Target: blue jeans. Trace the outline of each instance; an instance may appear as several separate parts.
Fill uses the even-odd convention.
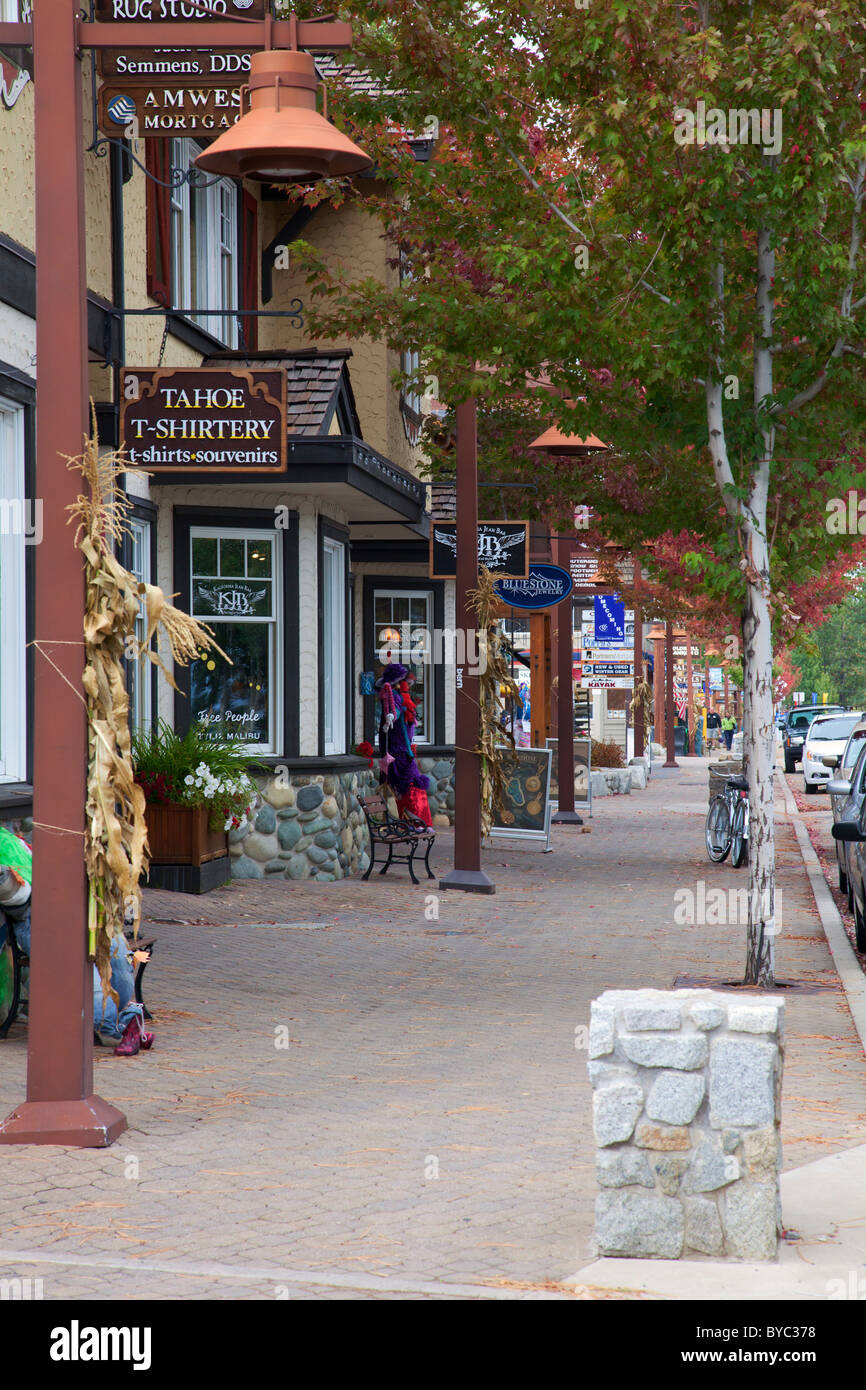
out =
[[[20,920],[12,918],[0,909],[0,950],[6,943],[10,929],[14,932],[16,944],[21,951],[29,956],[31,941],[31,918],[30,905]]]
[[[137,1016],[143,1025],[143,1006],[135,1002],[134,991],[134,971],[129,961],[126,943],[122,937],[115,937],[112,943],[110,981],[118,996],[119,1004],[115,1004],[109,996],[103,994],[102,984],[97,967],[93,966],[94,992],[94,1029],[98,1032],[120,1039],[131,1019]]]

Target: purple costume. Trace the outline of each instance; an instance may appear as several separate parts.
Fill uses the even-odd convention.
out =
[[[394,792],[398,801],[414,787],[427,791],[430,785],[429,779],[420,771],[411,747],[415,727],[414,714],[414,702],[406,699],[396,687],[408,677],[408,669],[397,663],[390,663],[375,684],[381,707],[379,730],[380,770],[380,782],[387,782]],[[388,720],[393,714],[393,721]]]

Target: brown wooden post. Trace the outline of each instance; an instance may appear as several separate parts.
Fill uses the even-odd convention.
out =
[[[655,637],[653,641],[654,655],[654,669],[653,694],[654,716],[653,723],[654,741],[660,745],[663,737],[665,700],[664,693],[664,637]]]
[[[673,638],[673,625],[670,621],[666,625],[665,650],[665,661],[666,671],[665,690],[666,694],[665,709],[666,750],[667,754],[664,766],[668,768],[675,768],[679,766],[675,756],[675,714],[673,686],[674,677]]]
[[[530,702],[531,742],[533,747],[543,748],[550,733],[551,658],[551,624],[549,612],[533,611],[530,615]]]
[[[634,569],[634,634],[633,651],[634,689],[644,679],[643,654],[643,623],[639,597],[640,571],[639,559],[635,556],[633,561]],[[645,750],[646,734],[645,713],[642,701],[634,709],[634,757],[641,757]]]
[[[470,675],[468,664],[458,669],[456,704],[454,867],[439,883],[440,888],[492,894],[496,886],[481,869],[481,814],[480,759],[476,751],[480,729],[480,683],[478,675]],[[469,602],[469,594],[478,584],[477,428],[476,401],[472,399],[457,406],[456,507],[457,511],[456,614],[457,631],[467,634],[475,628],[476,619]]]
[[[63,456],[80,454],[87,429],[87,348],[81,72],[74,35],[79,0],[58,0],[33,6],[37,301],[36,318],[38,423],[36,493],[43,503],[43,536],[35,554],[34,797],[32,939],[28,1036],[27,1100],[0,1124],[0,1142],[96,1147],[109,1144],[127,1127],[124,1115],[93,1092],[93,982],[87,935],[87,886],[83,854],[87,740],[82,684],[83,665],[84,561],[76,547],[67,509],[83,486],[80,474],[70,471]]]
[[[695,748],[695,742],[694,738],[695,728],[695,716],[693,706],[694,693],[693,684],[693,668],[691,648],[691,637],[687,630],[686,639],[687,695],[687,724],[688,748],[693,755]]]
[[[551,821],[556,824],[583,824],[583,818],[575,811],[574,786],[574,704],[573,681],[573,592],[553,610],[558,627],[557,652],[558,690],[557,703],[558,791],[558,809]],[[561,536],[557,538],[556,559],[560,567],[568,573],[572,543],[569,537]]]

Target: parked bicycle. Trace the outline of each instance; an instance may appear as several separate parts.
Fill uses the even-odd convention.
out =
[[[744,776],[734,775],[726,778],[724,789],[713,798],[706,817],[705,837],[708,856],[713,863],[723,862],[730,853],[732,866],[738,868],[746,862],[748,855],[749,821],[748,782]]]

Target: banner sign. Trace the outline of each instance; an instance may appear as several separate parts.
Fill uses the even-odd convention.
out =
[[[525,521],[478,521],[478,565],[500,575],[527,577],[529,573],[529,523]],[[456,578],[457,540],[457,522],[432,522],[430,541],[430,578]]]
[[[495,581],[494,589],[503,602],[515,608],[528,609],[538,609],[553,606],[568,598],[573,588],[572,580],[565,570],[557,566],[546,564],[532,564],[527,577],[502,578]]]
[[[625,603],[611,595],[597,595],[594,600],[594,632],[597,641],[607,640],[625,643]]]
[[[107,83],[99,91],[98,118],[99,126],[105,133],[114,135],[134,121],[138,121],[137,138],[150,138],[224,131],[236,123],[240,114],[240,86],[224,85],[118,85]]]
[[[120,441],[131,463],[152,472],[211,473],[285,472],[287,464],[286,402],[287,382],[285,369],[223,368],[173,368],[139,369],[126,367],[121,373]]]
[[[574,751],[574,800],[588,806],[591,814],[591,739],[575,737],[573,741]],[[546,745],[552,752],[551,799],[558,801],[558,738],[546,738]]]
[[[550,803],[551,748],[519,748],[503,750],[502,756],[505,785],[502,807],[494,813],[491,837],[506,836],[545,841],[545,848],[549,847],[551,810]]]
[[[267,0],[207,0],[207,8],[203,9],[201,4],[192,4],[185,0],[96,0],[94,17],[97,22],[198,22],[204,26],[214,21],[225,20],[238,15],[248,19],[264,19],[268,7]]]

